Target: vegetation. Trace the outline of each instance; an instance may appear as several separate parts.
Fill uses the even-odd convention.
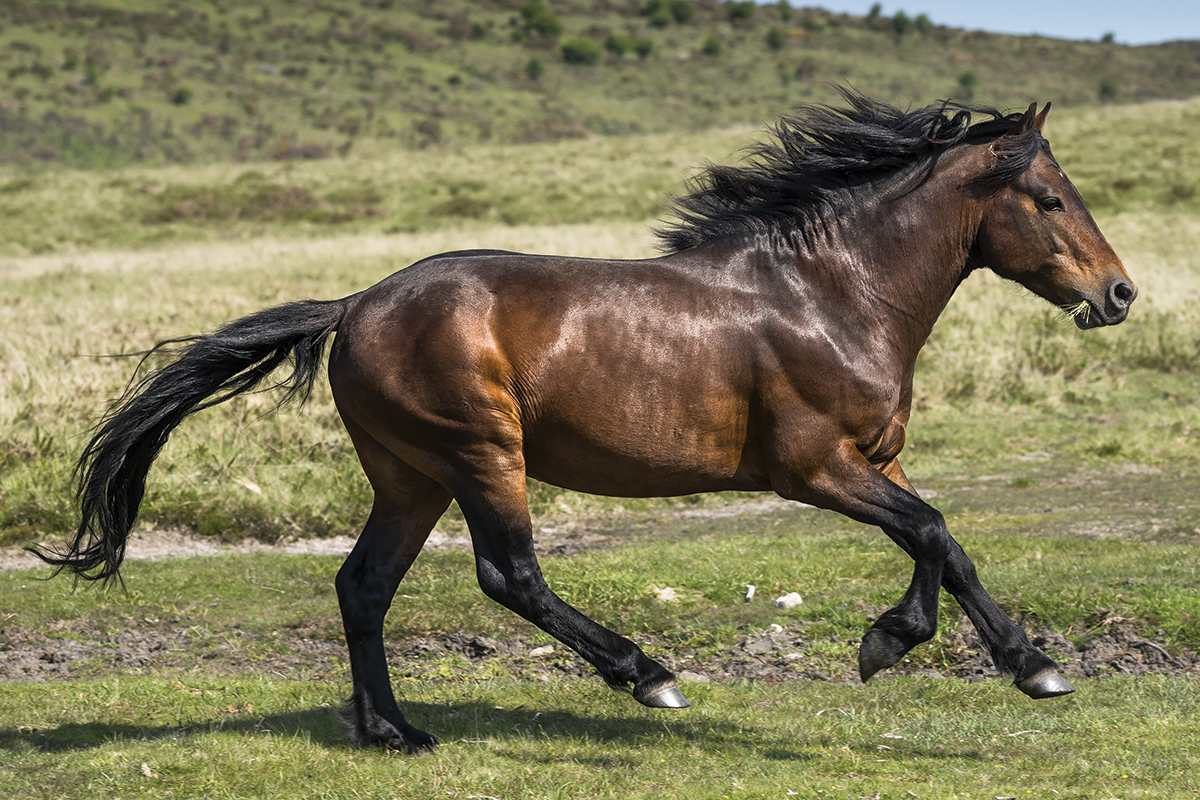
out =
[[[74,591],[67,581],[44,583],[28,572],[0,574],[5,647],[23,631],[48,631],[53,645],[98,638],[105,646],[73,664],[71,682],[0,682],[0,789],[12,796],[92,797],[102,791],[123,797],[369,797],[854,797],[1050,796],[1071,798],[1188,796],[1195,787],[1198,689],[1192,678],[1156,676],[1076,679],[1076,696],[1034,703],[1002,681],[936,680],[950,651],[942,638],[909,654],[914,665],[938,671],[914,677],[883,676],[866,685],[800,679],[813,668],[840,675],[852,661],[865,614],[900,595],[908,576],[902,555],[874,533],[811,511],[778,511],[706,520],[635,514],[621,547],[543,559],[547,577],[571,601],[644,643],[656,657],[694,648],[699,664],[718,664],[729,644],[777,625],[803,628],[805,641],[792,680],[687,682],[692,708],[678,713],[644,709],[590,677],[566,677],[553,664],[579,662],[569,653],[487,660],[473,667],[457,656],[393,658],[394,677],[413,720],[440,735],[444,746],[431,757],[411,759],[349,749],[335,712],[348,692],[332,579],[338,557],[264,555],[127,563],[127,592]],[[1044,474],[998,511],[1010,486],[941,482],[953,527],[973,529],[962,538],[1001,603],[1084,643],[1113,619],[1169,629],[1169,647],[1199,640],[1200,609],[1194,592],[1196,536],[1101,539],[1072,530],[1078,514],[1037,515],[1045,496],[1062,503],[1063,484],[1039,490]],[[433,551],[420,556],[388,621],[388,642],[419,636],[545,637],[482,597],[465,552]],[[1107,495],[1082,487],[1078,496],[1104,520],[1130,506],[1129,488]],[[774,609],[770,597],[799,588],[806,603],[792,610]],[[962,616],[948,604],[942,610],[942,632],[957,630]],[[656,602],[656,586],[677,587],[678,603]],[[760,585],[759,601],[742,602],[746,582]],[[144,641],[134,663],[123,650]]]
[[[64,172],[11,179],[0,185],[0,207],[7,219],[0,298],[9,325],[0,359],[0,538],[13,543],[68,529],[74,518],[66,488],[83,432],[129,379],[134,362],[93,356],[141,351],[157,340],[213,328],[228,319],[289,299],[348,295],[429,253],[472,246],[636,258],[652,253],[647,220],[687,171],[706,158],[726,162],[752,131],[601,139],[584,148],[570,141],[531,147],[492,145],[416,159],[410,156],[242,166],[139,168],[116,173]],[[1192,385],[1200,351],[1196,252],[1200,146],[1192,133],[1200,116],[1200,104],[1193,102],[1052,112],[1049,131],[1056,153],[1093,208],[1143,292],[1128,324],[1112,329],[1080,333],[1053,308],[1015,296],[1011,286],[982,273],[962,286],[919,360],[916,405],[906,462],[915,476],[1007,467],[1025,453],[1049,452],[1080,463],[1195,464],[1200,426]],[[264,417],[273,400],[260,395],[201,414],[177,433],[152,475],[142,519],[145,525],[186,527],[217,536],[267,538],[357,532],[369,494],[325,390],[303,412]],[[539,508],[596,508],[603,502],[538,486],[532,493]]]
[[[731,125],[760,125],[800,102],[833,100],[832,86],[841,82],[905,106],[974,91],[996,105],[1019,106],[1040,98],[1065,107],[1193,96],[1200,92],[1200,67],[1193,42],[1131,48],[1110,41],[1072,42],[961,31],[936,25],[925,15],[838,15],[820,9],[712,0],[438,0],[309,0],[238,5],[222,0],[103,0],[82,4],[57,0],[6,0],[0,10],[0,162],[25,173],[59,165],[92,168],[144,164],[293,161],[434,147],[543,141],[601,135],[695,131]],[[979,77],[977,86],[959,86],[968,70]]]
[[[965,33],[877,7],[861,18],[788,5],[681,0],[334,0],[255,3],[101,0],[89,4],[0,0],[0,545],[50,540],[74,526],[70,473],[88,427],[128,383],[136,358],[147,347],[289,299],[348,295],[428,254],[471,246],[635,259],[653,252],[649,226],[700,163],[734,161],[761,124],[798,102],[825,101],[839,81],[905,106],[950,96],[1006,107],[1053,100],[1048,130],[1055,151],[1142,291],[1128,322],[1116,329],[1079,332],[1062,313],[984,273],[963,284],[920,358],[905,468],[946,517],[1004,608],[1081,646],[1118,623],[1176,653],[1200,648],[1197,596],[1200,316],[1200,101],[1128,102],[1200,95],[1200,66],[1192,43],[1147,47]],[[472,666],[452,656],[393,664],[413,717],[445,742],[434,757],[407,760],[348,749],[334,711],[348,692],[332,579],[337,557],[245,555],[126,565],[127,592],[80,591],[27,570],[0,574],[0,652],[33,632],[53,642],[101,641],[65,683],[0,682],[0,792],[15,797],[770,797],[1154,797],[1194,795],[1197,688],[1189,677],[1083,679],[1076,696],[1034,705],[1002,684],[894,676],[864,686],[806,681],[689,683],[693,709],[673,716],[641,708],[599,684],[498,657]],[[530,483],[537,527],[599,531],[604,546],[543,562],[550,583],[572,602],[666,658],[685,651],[707,661],[773,624],[804,630],[808,668],[850,669],[865,617],[897,599],[908,581],[903,556],[873,530],[811,510],[739,512],[740,495],[641,500],[595,498]],[[179,429],[152,472],[139,529],[178,529],[218,539],[279,541],[358,532],[371,495],[323,384],[303,410],[270,414],[275,397],[258,394],[199,414]],[[547,639],[479,593],[467,552],[423,553],[388,621],[388,641],[463,634]],[[911,654],[908,667],[945,673],[962,615],[945,602],[939,638]],[[128,641],[174,642],[138,661],[121,660]],[[798,589],[804,605],[777,611],[768,599]],[[463,521],[452,508],[440,531],[461,534]],[[657,602],[662,585],[675,588],[679,603]],[[751,582],[765,602],[742,602]]]

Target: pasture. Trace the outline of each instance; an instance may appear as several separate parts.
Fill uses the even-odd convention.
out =
[[[44,569],[0,573],[0,764],[0,789],[15,797],[307,796],[312,797],[1000,797],[1151,797],[1194,792],[1197,693],[1192,653],[1200,647],[1197,371],[1200,355],[1199,144],[1192,135],[1200,104],[1189,102],[1052,113],[1046,134],[1142,292],[1126,325],[1080,333],[1057,310],[986,274],[961,286],[921,357],[905,466],[939,509],[1003,607],[1054,644],[1078,693],[1035,704],[988,674],[955,606],[943,603],[940,635],[894,674],[861,686],[847,679],[865,622],[903,592],[909,563],[881,534],[827,515],[738,494],[640,501],[593,498],[539,485],[530,489],[550,583],[562,596],[696,679],[684,686],[694,708],[674,713],[644,709],[581,673],[580,661],[529,627],[482,598],[453,511],[438,529],[448,545],[420,557],[388,620],[397,679],[416,720],[446,743],[433,757],[414,760],[347,748],[334,711],[349,690],[332,582],[338,557],[263,553],[127,564],[125,593],[40,582]],[[134,361],[94,356],[133,352],[291,298],[344,296],[429,253],[472,246],[628,258],[650,253],[647,216],[702,158],[726,161],[752,130],[389,156],[382,160],[48,174],[4,179],[0,201],[15,211],[4,231],[0,292],[5,331],[0,357],[0,543],[47,539],[71,526],[68,474],[90,420],[126,386]],[[268,416],[273,399],[262,394],[205,412],[179,430],[152,474],[140,525],[234,543],[247,537],[279,543],[357,532],[371,496],[324,388],[301,410]],[[798,609],[776,611],[770,600],[793,590],[806,597]],[[742,602],[749,583],[760,599]]]

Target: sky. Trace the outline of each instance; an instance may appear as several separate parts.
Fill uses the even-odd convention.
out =
[[[883,15],[891,16],[902,9],[910,18],[925,13],[934,24],[966,29],[1015,34],[1039,34],[1057,38],[1098,40],[1106,33],[1113,33],[1118,43],[1138,45],[1183,39],[1200,40],[1200,3],[1195,0],[987,0],[890,0],[881,3]],[[835,12],[866,15],[875,0],[791,0],[793,8],[808,5],[819,6]]]

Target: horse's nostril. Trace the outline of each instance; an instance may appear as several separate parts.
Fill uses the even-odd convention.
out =
[[[1110,296],[1118,306],[1126,306],[1133,302],[1137,294],[1137,290],[1132,284],[1125,281],[1119,281],[1113,285],[1110,291]]]

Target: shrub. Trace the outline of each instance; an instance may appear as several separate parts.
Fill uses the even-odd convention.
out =
[[[611,33],[606,38],[603,45],[605,49],[621,57],[634,49],[634,39],[630,35],[622,33]]]
[[[676,23],[685,24],[691,20],[695,12],[695,3],[691,0],[671,0],[668,4],[669,12]]]
[[[671,23],[672,19],[669,9],[664,6],[660,6],[649,15],[650,24],[656,27],[662,28],[666,27]]]
[[[757,6],[753,0],[743,0],[740,2],[734,2],[729,7],[728,15],[731,22],[737,23],[750,20],[753,16]]]
[[[703,43],[701,50],[703,54],[714,57],[720,54],[722,50],[721,42],[715,36],[709,35]]]
[[[967,70],[960,74],[958,78],[958,83],[962,98],[968,100],[973,99],[979,83],[979,79],[977,73],[972,70]]]
[[[521,7],[520,11],[526,32],[535,35],[548,38],[556,38],[563,33],[563,25],[544,3],[537,0],[531,0]]]
[[[903,36],[911,29],[913,24],[912,20],[904,11],[900,10],[892,17],[892,26],[895,33],[899,36]]]
[[[778,27],[773,27],[767,32],[766,39],[766,43],[771,50],[780,50],[786,45],[788,38],[787,33],[782,29]]]
[[[561,49],[563,58],[567,63],[579,65],[591,65],[598,62],[603,52],[601,45],[594,40],[582,37],[576,37],[563,42]]]
[[[633,50],[640,59],[646,59],[654,49],[654,40],[648,37],[636,37],[633,41]]]

